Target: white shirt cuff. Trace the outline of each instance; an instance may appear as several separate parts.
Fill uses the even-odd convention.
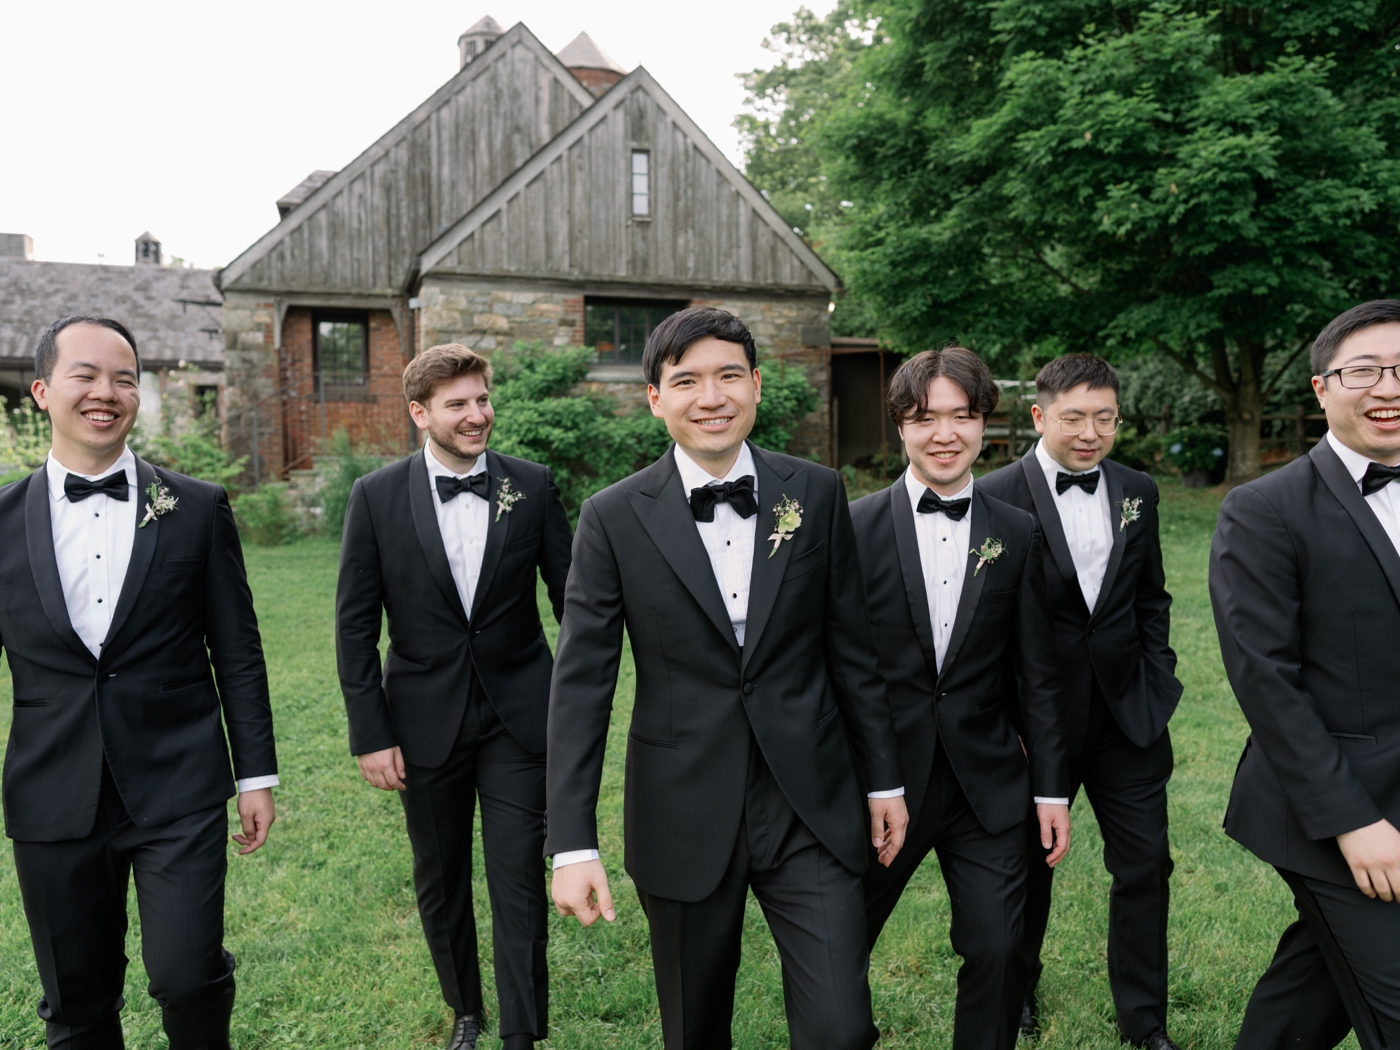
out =
[[[880,799],[896,797],[900,797],[905,794],[905,790],[902,786],[895,789],[869,792],[867,797],[870,799]]]
[[[1068,806],[1070,802],[1069,798],[1049,797],[1034,796],[1033,800],[1035,804],[1040,804],[1061,805]]]
[[[552,856],[552,868],[556,870],[567,865],[591,861],[600,860],[600,852],[596,849],[582,849],[584,850],[564,851]]]
[[[279,786],[279,779],[277,774],[262,776],[241,779],[237,781],[237,789],[240,794],[246,792]]]

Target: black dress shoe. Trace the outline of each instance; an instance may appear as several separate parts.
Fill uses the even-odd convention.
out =
[[[445,1050],[475,1050],[481,1028],[481,1018],[476,1014],[463,1014],[456,1018],[451,1038]]]
[[[1028,995],[1023,1003],[1019,1025],[1019,1037],[1030,1040],[1037,1039],[1040,1033],[1038,1013],[1038,1004],[1033,993]]]
[[[1157,1030],[1141,1041],[1130,1040],[1125,1037],[1125,1041],[1130,1042],[1133,1046],[1145,1048],[1145,1050],[1181,1050],[1178,1046],[1169,1036],[1164,1028]]]

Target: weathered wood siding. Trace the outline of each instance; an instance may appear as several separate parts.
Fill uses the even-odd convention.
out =
[[[225,272],[224,289],[399,295],[416,254],[438,237],[573,121],[593,99],[523,26],[517,26],[281,223]]]
[[[550,277],[713,287],[819,289],[825,284],[741,190],[742,177],[698,142],[644,82],[629,86],[626,80],[596,104],[607,112],[553,156],[537,158],[538,173],[498,192],[470,222],[456,248],[429,265],[434,272],[469,275]],[[650,218],[631,215],[630,167],[633,150],[650,151]]]

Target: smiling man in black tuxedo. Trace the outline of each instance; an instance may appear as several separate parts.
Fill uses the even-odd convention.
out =
[[[1300,918],[1284,932],[1272,962],[1252,993],[1236,1048],[1331,1049],[1354,1027],[1362,1050],[1400,1046],[1400,693],[1400,484],[1400,300],[1378,300],[1357,306],[1328,323],[1312,347],[1313,386],[1330,430],[1309,455],[1230,493],[1222,507],[1211,553],[1210,590],[1226,673],[1252,731],[1236,773],[1225,823],[1227,833],[1279,872],[1294,896]]]
[[[652,332],[643,355],[649,401],[676,443],[652,466],[588,499],[580,514],[550,701],[547,852],[554,857],[552,896],[561,913],[576,915],[584,925],[616,916],[598,849],[596,807],[625,625],[635,662],[637,687],[628,740],[624,813],[625,863],[647,914],[666,1050],[728,1049],[746,896],[752,887],[780,950],[790,1040],[795,1050],[865,1050],[874,1044],[860,875],[867,863],[868,818],[879,862],[890,864],[899,853],[906,819],[893,725],[876,662],[844,488],[835,471],[748,444],[762,387],[753,337],[741,321],[721,309],[695,308],[671,315]]]
[[[983,490],[1034,515],[1045,539],[1044,569],[1065,691],[1067,752],[1070,760],[1070,799],[1084,786],[1104,840],[1104,863],[1113,876],[1109,902],[1108,971],[1119,1030],[1130,1042],[1157,1050],[1174,1050],[1167,1030],[1167,927],[1171,860],[1168,840],[1167,785],[1174,765],[1167,723],[1182,693],[1168,636],[1171,598],[1165,589],[1157,516],[1158,492],[1150,476],[1108,460],[1119,424],[1119,377],[1106,360],[1078,352],[1051,361],[1036,376],[1037,401],[1030,411],[1041,440],[1020,460],[980,480]],[[1052,867],[1034,862],[1028,883],[1025,951],[1031,979],[1021,1020],[1027,1036],[1039,1031],[1035,987],[1041,972],[1040,954],[1051,906]],[[1032,821],[1028,826],[1033,846],[1040,833]]]
[[[500,1034],[506,1050],[524,1050],[547,1036],[547,909],[543,864],[546,715],[552,661],[535,597],[539,569],[558,617],[570,560],[571,530],[551,473],[547,467],[487,449],[495,416],[490,401],[491,362],[466,346],[445,343],[420,353],[406,368],[402,380],[412,419],[427,436],[423,451],[357,480],[346,514],[337,599],[337,653],[353,753],[365,780],[380,789],[398,791],[404,807],[420,913],[444,998],[456,1015],[447,1050],[473,1050],[484,1023],[472,893],[473,810],[480,795],[485,866],[492,911]],[[390,643],[383,667],[377,646],[386,613]]]
[[[134,338],[120,323],[106,318],[72,317],[51,324],[37,347],[33,396],[51,421],[53,446],[45,467],[0,492],[0,642],[7,653],[14,685],[14,714],[4,768],[4,813],[44,994],[39,1004],[50,1047],[68,1050],[121,1050],[128,882],[133,871],[142,927],[142,956],[171,1050],[227,1050],[235,990],[233,957],[222,946],[228,798],[237,790],[243,855],[261,847],[273,822],[277,765],[264,659],[233,516],[224,489],[146,464],[125,446],[139,407],[140,363]]]
[[[878,647],[880,672],[887,682],[907,784],[911,822],[904,849],[892,866],[868,868],[865,878],[868,936],[872,945],[925,856],[936,849],[952,907],[951,945],[964,960],[959,972],[953,1042],[954,1050],[1006,1050],[1015,1044],[1026,977],[1021,947],[1028,859],[1024,825],[1034,801],[1034,821],[1049,864],[1058,863],[1069,847],[1068,790],[1062,736],[1063,700],[1041,564],[1041,541],[1033,517],[986,494],[970,472],[982,449],[986,418],[998,403],[998,390],[986,365],[969,350],[955,346],[914,355],[891,376],[886,402],[909,458],[909,468],[891,487],[855,502],[852,515]]]

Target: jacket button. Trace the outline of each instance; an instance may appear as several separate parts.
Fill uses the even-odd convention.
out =
[[[753,684],[750,682],[748,683],[744,683],[742,690],[745,696],[752,695],[754,688]]]

